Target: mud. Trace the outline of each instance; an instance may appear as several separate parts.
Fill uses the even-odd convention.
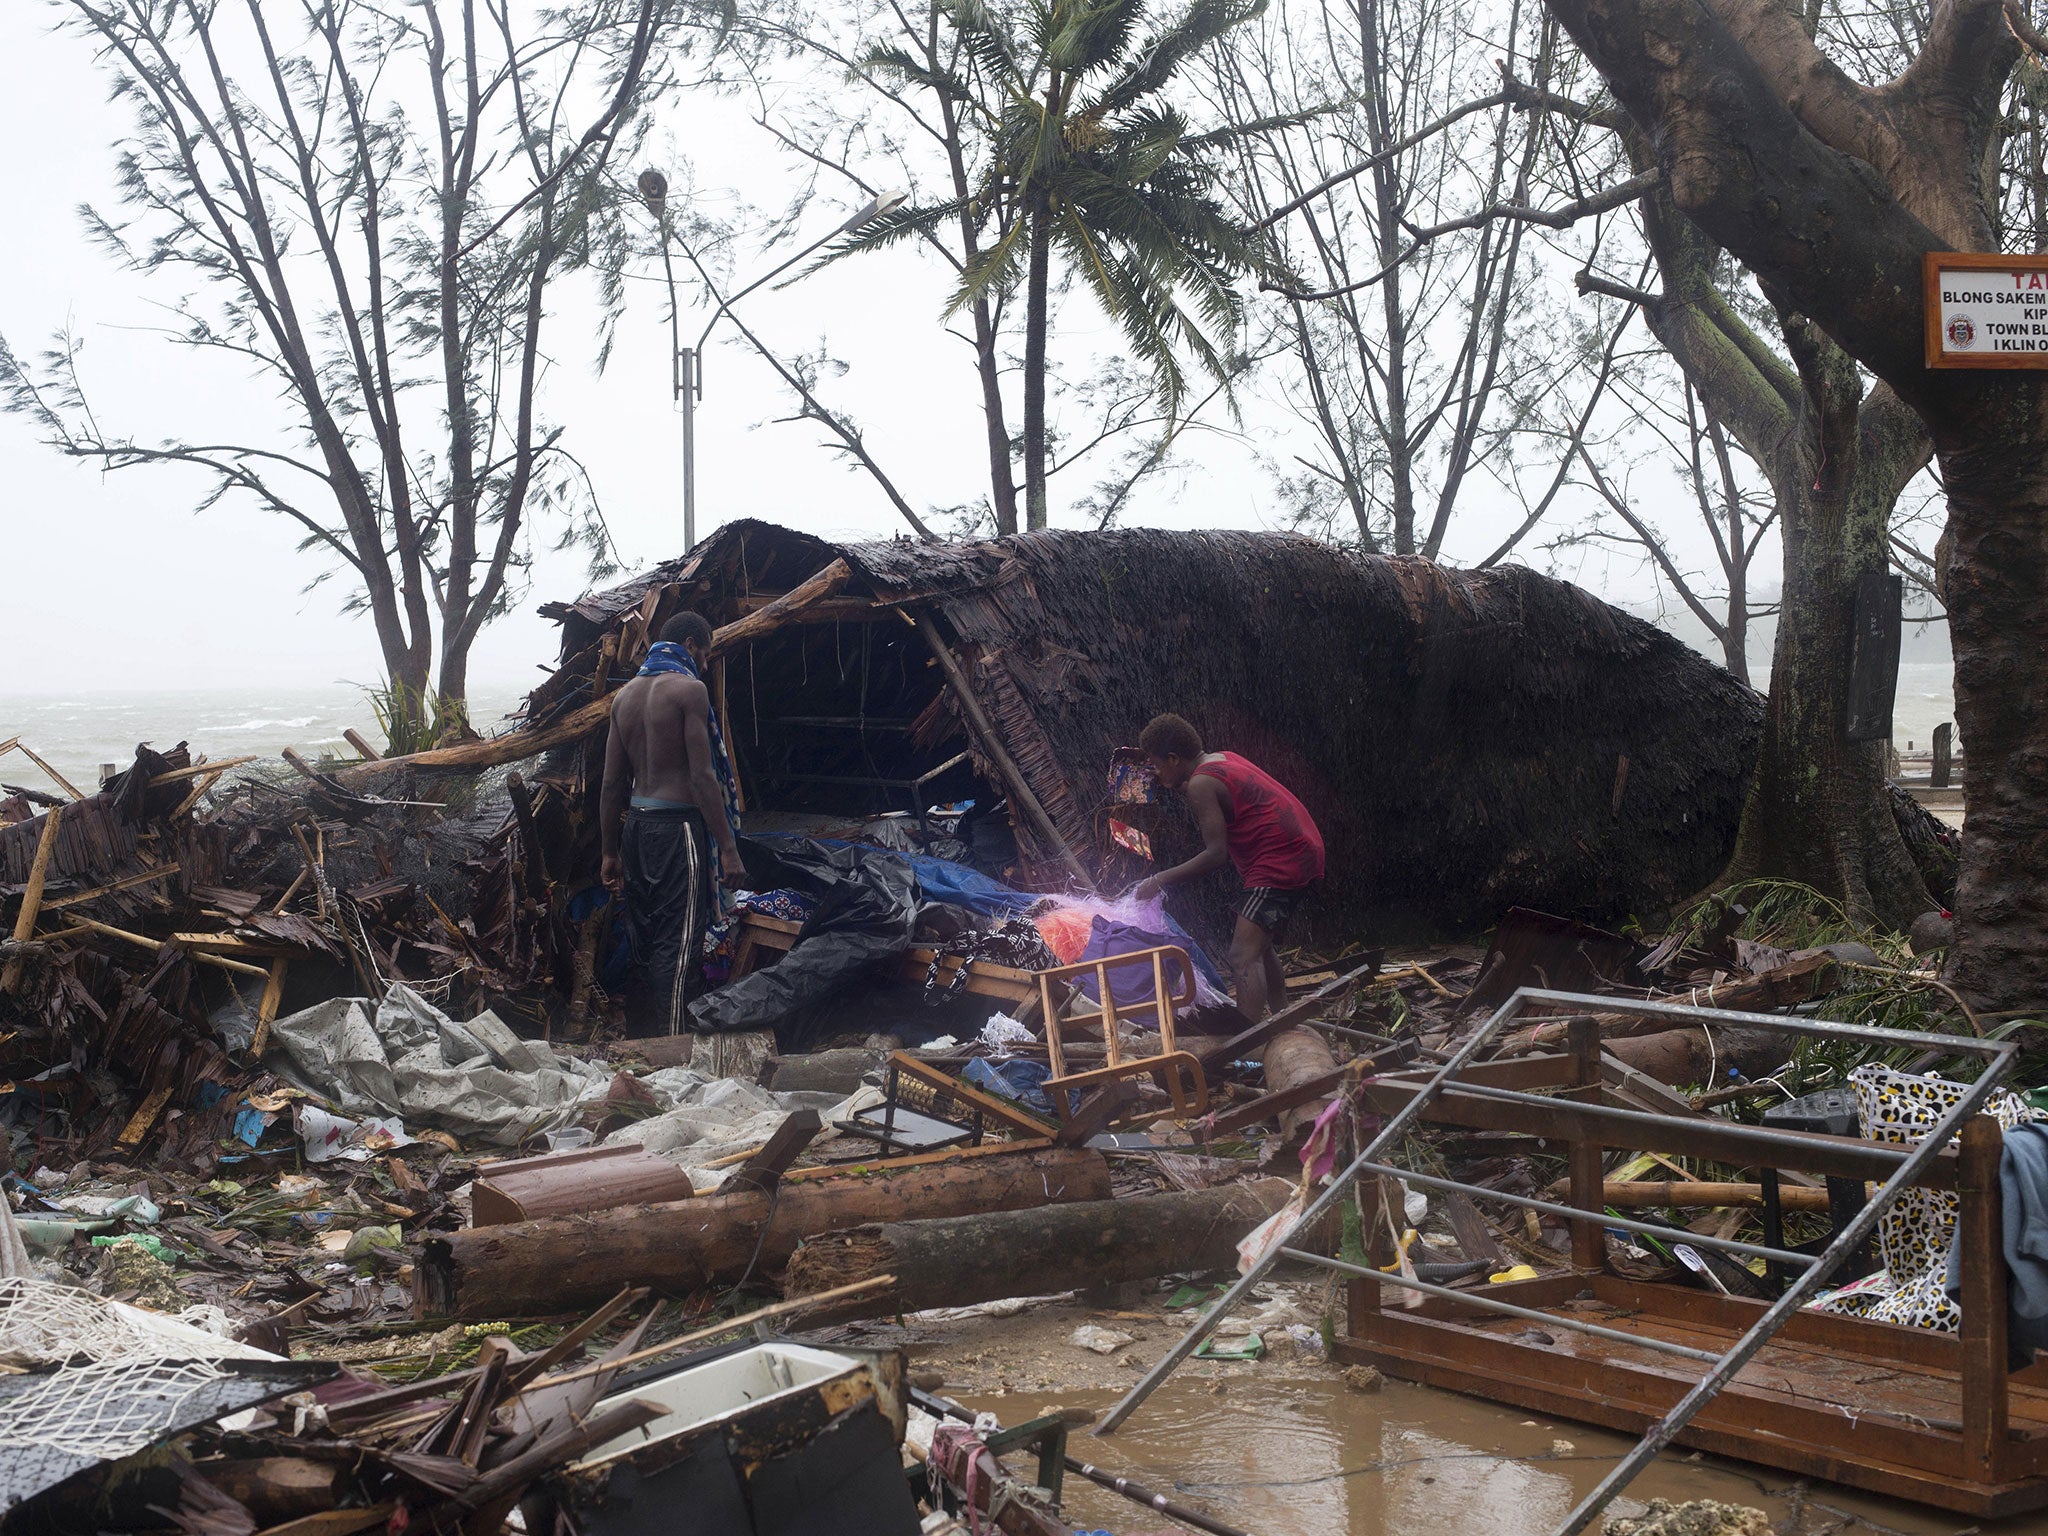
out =
[[[1112,1437],[1074,1428],[1069,1453],[1259,1536],[1400,1536],[1439,1532],[1465,1536],[1545,1536],[1634,1443],[1617,1434],[1390,1379],[1375,1393],[1349,1389],[1340,1370],[1274,1331],[1268,1356],[1258,1362],[1189,1361]],[[1012,1316],[916,1314],[901,1327],[878,1331],[908,1346],[914,1368],[943,1377],[943,1394],[1013,1425],[1053,1408],[1103,1413],[1160,1356],[1182,1325],[1155,1292],[1111,1308],[1045,1301]],[[2048,1531],[2039,1515],[1981,1522],[1736,1462],[1681,1451],[1661,1458],[1611,1511],[1638,1514],[1650,1499],[1710,1499],[1763,1509],[1778,1536],[2017,1536]],[[1074,1527],[1130,1535],[1182,1529],[1069,1473],[1063,1512]],[[1132,1345],[1107,1358],[1067,1342],[1077,1327],[1090,1324],[1135,1335]],[[1318,1287],[1275,1285],[1267,1293],[1273,1310],[1319,1311]]]

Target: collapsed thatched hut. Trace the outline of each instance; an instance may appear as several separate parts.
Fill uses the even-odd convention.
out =
[[[833,542],[760,521],[725,525],[691,553],[608,591],[541,610],[563,624],[561,667],[528,700],[527,725],[594,746],[602,696],[632,674],[651,635],[676,611],[694,606],[719,627],[752,620],[727,639],[713,679],[750,813],[870,814],[962,799],[1007,800],[1020,848],[1052,877],[1078,863],[1105,882],[1138,876],[1109,838],[1110,817],[1145,825],[1167,853],[1187,834],[1168,813],[1114,806],[1106,780],[1111,754],[1161,709],[1187,714],[1212,746],[1239,750],[1293,785],[1324,827],[1331,861],[1317,926],[1329,934],[1480,927],[1514,903],[1603,919],[1658,908],[1703,886],[1730,850],[1760,726],[1759,696],[1674,638],[1571,585],[1518,568],[1459,573],[1419,559],[1361,557],[1298,536],[1243,532],[1041,532],[977,543]]]

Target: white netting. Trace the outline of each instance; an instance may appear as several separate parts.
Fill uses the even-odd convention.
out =
[[[172,1422],[190,1394],[224,1374],[212,1362],[227,1359],[274,1360],[278,1357],[223,1336],[227,1318],[215,1307],[195,1307],[176,1317],[163,1316],[48,1281],[19,1277],[0,1280],[0,1360],[23,1366],[46,1365],[84,1357],[91,1363],[65,1366],[0,1402],[0,1449],[50,1448],[81,1456],[109,1458],[130,1454],[151,1444]]]

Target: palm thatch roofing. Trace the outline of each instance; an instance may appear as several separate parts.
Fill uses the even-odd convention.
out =
[[[751,519],[723,526],[690,554],[607,591],[541,610],[563,624],[561,669],[528,700],[530,724],[558,720],[632,672],[652,632],[687,605],[722,626],[843,559],[851,575],[837,595],[799,616],[815,640],[759,640],[728,660],[728,735],[738,739],[743,778],[759,772],[777,714],[823,721],[819,685],[851,690],[849,630],[860,629],[859,708],[918,713],[909,737],[929,766],[966,744],[986,784],[1001,786],[993,751],[1010,755],[1063,838],[1093,870],[1120,857],[1107,840],[1107,764],[1154,713],[1173,709],[1197,724],[1209,748],[1234,750],[1267,768],[1301,795],[1324,831],[1330,857],[1318,928],[1351,933],[1474,930],[1515,904],[1602,920],[1663,908],[1706,885],[1730,852],[1761,727],[1761,697],[1675,638],[1569,584],[1520,568],[1457,572],[1420,559],[1362,556],[1294,535],[1233,531],[1046,531],[973,543],[837,542]],[[998,741],[973,732],[905,616],[926,617],[961,664]],[[1056,851],[1023,814],[1014,817],[1025,852],[1050,865]]]

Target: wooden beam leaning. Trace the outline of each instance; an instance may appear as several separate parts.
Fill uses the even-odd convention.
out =
[[[852,574],[844,558],[834,561],[804,582],[761,607],[714,632],[708,654],[714,657],[768,635],[812,605],[830,598],[846,585]]]
[[[486,768],[519,761],[582,738],[606,723],[615,693],[595,699],[548,725],[511,732],[500,736],[361,764],[340,771],[336,777],[352,780],[403,765],[431,768]],[[762,609],[715,631],[710,649],[713,656],[759,638],[797,617],[811,602],[828,598],[845,584],[851,573],[842,559]]]
[[[979,746],[996,766],[1012,799],[1022,808],[1041,837],[1085,890],[1096,891],[1095,881],[1062,835],[1024,776],[1021,769],[1003,745],[993,723],[974,694],[962,667],[926,616],[905,613],[927,645],[955,693]]]
[[[31,940],[40,911],[43,891],[64,807],[58,806],[47,811],[14,926],[13,937],[18,944]],[[12,993],[18,986],[23,972],[24,961],[17,957],[9,960],[0,977],[0,991]]]

